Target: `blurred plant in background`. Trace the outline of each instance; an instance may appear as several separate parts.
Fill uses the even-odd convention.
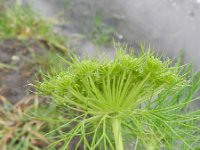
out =
[[[52,47],[59,49],[65,52],[66,50],[65,43],[65,39],[57,34],[53,32],[53,25],[51,22],[44,19],[40,16],[33,12],[29,6],[27,6],[19,5],[16,3],[9,7],[4,5],[1,6],[4,7],[4,11],[1,12],[0,17],[0,38],[1,40],[6,39],[11,39],[13,38],[22,40],[33,39],[41,41],[45,43],[49,46]]]

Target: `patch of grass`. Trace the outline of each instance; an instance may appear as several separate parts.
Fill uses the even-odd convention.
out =
[[[58,35],[53,32],[53,26],[51,22],[44,19],[31,10],[31,8],[27,6],[20,6],[16,4],[10,8],[5,7],[4,11],[0,14],[0,34],[1,40],[6,39],[10,39],[14,38],[22,40],[33,39],[38,40],[44,42],[49,46],[64,51],[66,51],[65,43],[65,39],[61,36]]]
[[[41,94],[50,96],[56,103],[51,104],[60,106],[63,110],[68,112],[66,122],[59,127],[63,132],[56,141],[49,146],[53,147],[62,142],[62,149],[68,149],[70,144],[74,139],[78,139],[74,145],[73,149],[78,149],[83,144],[84,149],[110,149],[115,150],[132,149],[139,150],[147,149],[151,150],[158,149],[198,149],[200,141],[200,131],[199,127],[200,111],[197,109],[191,109],[191,104],[200,98],[193,98],[200,87],[199,75],[193,75],[189,76],[188,71],[192,67],[182,67],[178,64],[174,66],[170,59],[162,59],[156,56],[151,52],[143,52],[136,56],[133,54],[126,54],[124,47],[117,47],[115,60],[102,60],[92,59],[80,60],[76,57],[72,59],[74,63],[70,63],[69,68],[53,76],[49,76],[42,82],[37,84],[36,86]],[[56,129],[51,132],[58,131]]]
[[[5,97],[1,96],[0,97],[1,102],[0,109],[0,146],[2,150],[7,150],[11,149],[20,150],[25,150],[30,149],[37,150],[45,148],[50,142],[50,140],[44,136],[44,131],[49,129],[50,125],[44,122],[45,121],[40,121],[33,118],[28,117],[26,113],[35,113],[39,111],[39,105],[38,96],[34,96],[32,95],[27,97],[26,97],[15,104],[11,104]]]

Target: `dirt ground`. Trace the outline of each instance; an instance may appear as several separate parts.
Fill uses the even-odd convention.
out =
[[[33,94],[32,91],[33,90],[29,84],[29,83],[34,82],[36,74],[41,66],[40,65],[40,61],[38,57],[37,59],[37,55],[43,56],[47,53],[47,49],[45,47],[42,43],[30,40],[24,42],[17,40],[5,40],[0,42],[0,59],[2,64],[4,64],[0,68],[0,95],[4,97],[14,103],[21,99],[25,97],[29,94]]]

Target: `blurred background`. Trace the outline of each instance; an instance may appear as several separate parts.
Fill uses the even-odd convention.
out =
[[[54,18],[57,22],[55,23],[58,30],[65,35],[72,41],[71,45],[79,45],[78,48],[91,54],[96,46],[89,42],[91,41],[97,43],[101,46],[107,44],[110,39],[114,38],[129,44],[133,47],[136,47],[142,43],[145,43],[145,45],[153,47],[157,50],[162,51],[168,56],[177,57],[182,49],[183,51],[186,62],[194,62],[196,68],[199,68],[200,56],[200,0],[126,0],[128,1],[120,0],[101,0],[99,1],[89,0],[22,0],[19,3],[29,5],[37,12],[47,18]],[[77,40],[73,39],[74,37],[83,40],[82,38],[89,37],[89,41],[77,43]]]

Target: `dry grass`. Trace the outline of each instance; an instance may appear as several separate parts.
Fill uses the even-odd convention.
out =
[[[11,104],[5,97],[1,96],[0,97],[1,104],[0,109],[0,146],[2,150],[9,150],[14,149],[16,150],[41,149],[45,148],[49,143],[50,142],[42,133],[42,131],[47,125],[42,121],[37,120],[33,118],[28,117],[26,114],[31,111],[32,112],[36,111],[39,107],[39,103],[38,96],[32,95],[30,95],[19,101],[15,104]]]

